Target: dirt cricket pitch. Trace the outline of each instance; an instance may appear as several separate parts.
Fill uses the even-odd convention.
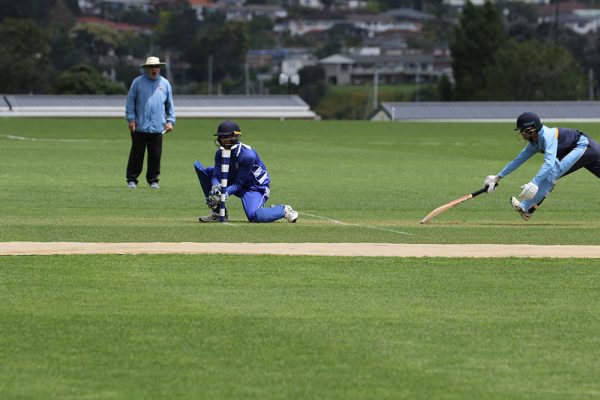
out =
[[[473,244],[401,244],[379,243],[194,243],[190,242],[170,243],[155,242],[145,243],[95,243],[73,242],[0,242],[0,255],[59,255],[82,254],[260,254],[283,255],[319,256],[409,257],[466,257],[481,258],[516,257],[539,258],[600,258],[600,246],[576,245],[572,246],[562,245],[549,246],[533,245]]]

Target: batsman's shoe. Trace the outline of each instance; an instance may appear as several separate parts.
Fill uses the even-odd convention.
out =
[[[521,204],[517,198],[511,196],[510,201],[511,205],[520,215],[525,221],[529,221],[532,215],[531,213],[526,212],[522,209]]]
[[[199,217],[199,222],[209,223],[212,222],[220,222],[220,216],[218,211],[211,211],[208,215]],[[225,216],[225,221],[229,220],[228,219],[228,214],[226,211]]]
[[[128,188],[133,189],[135,189],[137,186],[135,182],[133,181],[129,181],[128,184]]]
[[[284,216],[288,222],[293,223],[297,222],[298,216],[298,212],[294,211],[291,206],[287,205],[284,205],[284,212],[285,212]]]

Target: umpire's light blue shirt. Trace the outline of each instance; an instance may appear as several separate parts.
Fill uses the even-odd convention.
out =
[[[172,92],[171,86],[168,80],[159,75],[157,79],[152,79],[145,74],[136,78],[132,83],[127,97],[126,108],[126,117],[127,121],[135,120],[136,124],[136,131],[140,132],[155,133],[161,133],[164,129],[166,122],[171,122],[174,126],[176,117],[175,116]]]

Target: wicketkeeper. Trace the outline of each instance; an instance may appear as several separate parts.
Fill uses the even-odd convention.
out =
[[[583,167],[600,178],[600,145],[586,134],[575,129],[567,128],[550,128],[542,124],[539,117],[535,113],[525,112],[517,118],[515,131],[519,130],[521,137],[528,142],[524,149],[496,175],[490,175],[485,178],[484,185],[488,187],[488,192],[494,192],[500,179],[514,171],[536,153],[541,153],[545,156],[543,164],[537,173],[529,183],[521,186],[520,201],[515,197],[510,198],[511,205],[521,216],[525,220],[529,220],[534,212],[553,188],[557,180]]]
[[[216,134],[216,146],[231,150],[227,186],[224,190],[226,198],[233,195],[241,198],[242,204],[248,220],[252,222],[270,222],[285,218],[289,222],[296,222],[298,218],[298,212],[294,211],[290,205],[276,205],[269,207],[264,206],[270,194],[270,177],[265,165],[256,151],[249,146],[240,142],[241,130],[238,124],[232,121],[226,120],[219,125]],[[221,149],[215,153],[214,167],[203,167],[199,161],[194,162],[194,167],[204,194],[206,198],[206,203],[211,210],[209,214],[199,218],[199,222],[218,222],[221,197],[221,168],[222,164]]]

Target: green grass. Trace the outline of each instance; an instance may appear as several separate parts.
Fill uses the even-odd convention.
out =
[[[238,198],[229,201],[231,219],[236,226],[199,225],[196,218],[207,211],[192,165],[196,159],[209,166],[215,151],[211,135],[219,121],[181,120],[174,132],[165,138],[160,191],[151,191],[144,183],[135,191],[126,189],[124,174],[130,143],[124,120],[67,120],[0,119],[0,176],[4,185],[0,195],[0,240],[79,241],[218,241],[313,242],[471,243],[600,244],[600,189],[597,178],[583,170],[561,181],[531,221],[525,224],[511,208],[507,199],[520,192],[519,186],[529,181],[542,163],[539,155],[505,179],[496,193],[478,197],[438,217],[427,227],[417,222],[434,208],[480,187],[485,176],[499,171],[523,146],[512,133],[512,124],[373,123],[365,122],[267,121],[251,120],[242,122],[243,139],[258,150],[272,176],[272,194],[268,204],[289,203],[303,214],[296,225],[281,222],[268,225],[247,224]],[[578,128],[594,133],[600,130],[598,125],[578,124]],[[37,140],[15,140],[6,135]]]
[[[0,399],[183,399],[198,398],[231,399],[387,399],[588,399],[600,397],[598,345],[600,260],[371,258],[200,255],[0,257]],[[152,191],[143,184],[135,191],[127,189],[124,176],[130,140],[122,119],[0,119],[0,241],[216,242],[326,242],[600,244],[600,186],[594,176],[583,170],[561,181],[530,223],[523,222],[507,203],[535,173],[542,162],[539,156],[502,181],[497,193],[480,196],[440,216],[427,226],[417,222],[433,208],[481,187],[484,176],[497,172],[522,148],[509,123],[490,124],[390,123],[241,120],[244,141],[259,150],[273,178],[271,204],[289,203],[302,213],[298,223],[247,224],[238,198],[229,200],[231,224],[198,224],[197,217],[207,211],[192,166],[195,159],[209,165],[215,150],[211,135],[219,121],[182,119],[165,139],[160,191]],[[600,139],[599,124],[576,124],[579,128]]]
[[[600,387],[597,377],[600,321],[595,317],[600,304],[600,265],[599,261],[523,260],[414,259],[239,256],[97,256],[0,257],[0,314],[2,318],[0,393],[1,398],[80,399],[178,398],[251,399],[472,399],[597,399]]]

